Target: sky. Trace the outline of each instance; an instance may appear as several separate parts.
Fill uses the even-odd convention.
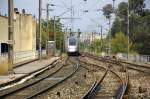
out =
[[[73,12],[73,18],[75,18],[72,23],[70,19],[62,19],[65,18],[69,18],[71,17],[71,13],[70,9],[69,12],[68,10],[71,6],[71,0],[42,0],[42,9],[45,9],[47,3],[53,4],[57,5],[54,7],[49,7],[55,11],[50,11],[50,18],[53,18],[54,16],[58,16],[62,14],[64,12],[68,11],[67,13],[66,13],[59,17],[62,18],[61,21],[67,28],[71,28],[71,23],[72,25],[73,23],[73,28],[74,32],[75,30],[76,32],[79,27],[83,32],[89,32],[93,31],[100,32],[100,25],[104,27],[103,30],[103,32],[107,32],[109,28],[108,24],[108,20],[103,16],[103,12],[102,11],[98,11],[95,9],[101,9],[107,4],[113,4],[113,1],[111,0],[87,0],[87,2],[86,2],[83,0],[72,0]],[[38,19],[38,0],[14,0],[14,7],[19,9],[20,12],[23,7],[26,11],[26,13],[32,14],[36,16]],[[0,0],[0,11],[3,15],[7,13],[8,8],[7,3],[8,0]],[[126,0],[115,0],[115,6],[116,8],[118,4],[123,1],[128,1]],[[46,15],[46,11],[43,10],[42,13],[42,18],[45,19]],[[88,10],[89,12],[87,13],[83,12],[84,10]],[[146,2],[150,4],[149,0]]]

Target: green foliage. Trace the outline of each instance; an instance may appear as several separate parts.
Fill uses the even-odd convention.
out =
[[[113,13],[113,8],[111,4],[107,4],[107,5],[103,7],[103,13],[104,15],[108,20],[111,16],[112,11]]]
[[[97,39],[96,39],[91,43],[90,50],[95,52],[97,53],[100,53],[101,51],[101,40]]]
[[[118,6],[118,10],[117,15],[121,18],[125,18],[127,15],[128,4],[125,2],[121,2]]]
[[[150,25],[149,23],[150,17],[150,10],[149,12],[145,12],[148,14],[144,16],[132,15],[131,17],[132,21],[131,19],[132,22],[129,24],[131,24],[131,28],[133,28],[129,31],[131,32],[130,34],[132,42],[133,40],[134,45],[134,49],[137,50],[138,53],[143,54],[150,54],[150,42],[149,44],[150,40],[150,27],[149,29]],[[137,21],[138,19],[138,23]]]
[[[45,49],[46,47],[46,40],[54,40],[54,20],[49,20],[48,25],[48,32],[47,29],[47,21],[43,20],[42,21],[42,27],[41,34],[42,32],[41,36],[42,38],[41,45],[42,43],[42,48]],[[60,50],[61,50],[63,46],[62,47],[63,39],[63,34],[61,25],[60,20],[55,20],[55,26],[56,40],[56,48]]]
[[[113,38],[111,42],[112,52],[115,53],[126,53],[128,50],[128,39],[122,32],[118,32],[120,33],[117,33],[115,37]]]
[[[144,2],[146,0],[129,0],[130,7],[130,11],[132,11],[134,13],[141,15],[143,12],[143,10],[146,6]]]
[[[150,54],[150,27],[149,29],[150,25],[150,11],[149,9],[145,9],[145,6],[144,1],[146,0],[129,0],[130,9],[129,26],[129,32],[130,42],[132,42],[131,50],[134,50],[140,54]],[[113,37],[120,31],[126,35],[127,31],[127,3],[123,2],[121,2],[118,6],[116,17],[115,21],[113,22],[112,29],[112,37]]]
[[[125,33],[126,31],[126,26],[125,21],[120,19],[120,18],[117,17],[113,23],[111,30],[111,33],[112,37],[115,37],[115,34],[121,31]]]
[[[80,51],[84,51],[86,46],[85,45],[83,42],[80,42],[80,49],[79,47]]]

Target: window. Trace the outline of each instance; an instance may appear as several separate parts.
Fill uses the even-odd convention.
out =
[[[76,45],[76,40],[74,39],[69,39],[69,45]]]
[[[8,51],[8,44],[6,43],[1,43],[1,53],[7,53]]]

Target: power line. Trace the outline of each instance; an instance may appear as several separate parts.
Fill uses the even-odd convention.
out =
[[[64,7],[67,8],[68,8],[68,7],[63,0],[58,0],[61,1]]]

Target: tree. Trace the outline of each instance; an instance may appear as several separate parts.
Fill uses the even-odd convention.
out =
[[[97,53],[99,53],[101,49],[101,40],[97,39],[93,40],[95,41],[92,41],[90,48],[92,52],[93,51]]]
[[[140,54],[150,54],[150,38],[150,26],[149,22],[150,18],[150,10],[145,8],[144,0],[131,0],[129,1],[130,9],[130,15],[129,20],[130,18],[129,31],[130,29],[129,34],[130,42],[132,42],[131,50],[134,50]],[[118,6],[116,17],[115,21],[113,22],[112,29],[111,28],[113,37],[115,37],[119,31],[126,34],[127,28],[127,19],[126,15],[127,9],[127,3],[123,2],[121,2]]]
[[[113,8],[111,4],[108,4],[104,6],[103,9],[103,15],[108,19],[110,19],[111,15],[113,12]]]
[[[127,53],[128,49],[128,38],[121,32],[120,32],[116,34],[114,38],[113,37],[111,44],[113,54],[114,53]]]
[[[46,47],[46,42],[47,38],[49,40],[54,40],[54,20],[49,20],[48,25],[49,23],[49,27],[48,30],[49,28],[48,32],[49,31],[47,34],[47,21],[43,20],[42,21],[42,28],[41,32],[42,42],[41,40],[42,48],[45,49]],[[63,46],[61,46],[63,42],[63,38],[62,35],[63,37],[62,33],[63,34],[61,25],[60,20],[55,20],[55,26],[56,40],[56,48],[61,50]],[[49,38],[48,36],[49,34]]]
[[[94,39],[94,41],[92,41],[90,46],[90,50],[96,53],[100,53],[101,51],[105,51],[108,46],[107,47],[108,43],[107,45],[107,40],[105,39],[100,40],[102,39]]]
[[[120,32],[120,31],[124,33],[125,33],[126,29],[126,27],[125,20],[122,20],[118,17],[114,19],[116,20],[114,21],[111,29],[112,34],[111,32],[112,37],[115,37],[116,33]]]
[[[130,7],[130,11],[134,13],[136,13],[140,15],[143,13],[143,10],[146,6],[147,5],[143,2],[146,0],[129,0]]]
[[[128,6],[127,2],[121,2],[118,6],[117,16],[119,16],[121,18],[126,18],[127,16],[127,12]]]

